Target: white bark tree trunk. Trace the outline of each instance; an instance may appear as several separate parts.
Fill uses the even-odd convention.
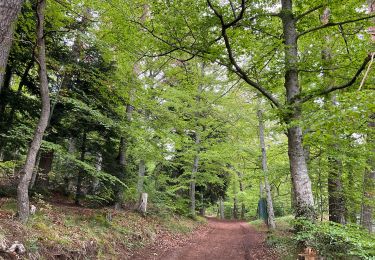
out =
[[[139,208],[139,210],[144,216],[147,212],[147,206],[148,194],[146,193],[141,193]]]
[[[138,177],[137,190],[138,194],[139,194],[143,193],[144,187],[144,178],[146,170],[145,162],[144,160],[140,160],[139,165]]]
[[[259,128],[259,136],[262,155],[262,170],[264,175],[264,179],[266,194],[267,205],[268,221],[268,225],[270,229],[274,229],[276,228],[272,196],[270,186],[268,180],[268,172],[267,161],[266,148],[264,136],[264,125],[263,118],[262,114],[263,114],[261,110],[258,110]]]
[[[146,213],[147,199],[147,193],[144,193],[144,178],[146,170],[145,160],[140,160],[139,165],[138,175],[137,192],[139,197],[138,206],[137,206],[139,211],[144,214]],[[143,211],[143,206],[145,207]]]

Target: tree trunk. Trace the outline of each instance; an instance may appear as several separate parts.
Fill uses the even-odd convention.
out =
[[[191,202],[190,208],[190,212],[191,216],[195,217],[196,213],[196,201],[195,197],[196,179],[196,175],[198,171],[199,161],[199,151],[200,137],[198,133],[196,133],[195,136],[196,156],[195,154],[193,165],[190,183],[190,204]]]
[[[144,198],[145,196],[147,197],[147,193],[145,193],[143,192],[144,188],[144,178],[146,169],[145,166],[145,161],[140,159],[139,166],[138,176],[137,191],[139,199],[138,206],[137,206],[141,213],[145,214],[147,212],[143,211],[142,210],[142,206],[144,202]],[[146,206],[147,204],[147,198],[146,199]]]
[[[144,215],[146,214],[147,210],[147,204],[148,194],[146,193],[141,193],[140,197],[140,201],[139,206],[138,208],[140,212]]]
[[[220,197],[219,202],[219,209],[220,219],[224,219],[225,218],[224,213],[224,205],[223,198]]]
[[[191,171],[190,188],[189,192],[190,196],[190,213],[192,217],[195,217],[195,180],[198,170],[199,159],[199,155],[197,153],[194,158],[193,166],[193,170]],[[195,139],[195,144],[198,145],[200,141],[198,136],[196,136]]]
[[[35,165],[36,157],[39,150],[46,127],[47,127],[50,110],[50,102],[48,85],[45,50],[44,31],[44,22],[45,0],[41,0],[38,4],[37,9],[38,22],[37,23],[37,36],[38,54],[39,70],[40,90],[42,105],[41,115],[36,128],[33,139],[28,151],[25,164],[20,173],[21,177],[17,190],[18,206],[19,220],[24,223],[27,222],[29,215],[29,199],[28,190],[30,181],[32,176],[32,172]]]
[[[72,180],[73,179],[68,176],[65,176],[64,179],[64,184],[65,182],[64,189],[65,196],[68,196],[73,189],[74,191],[74,184]],[[68,153],[72,156],[74,156],[76,149],[75,141],[73,137],[70,137],[68,141]],[[68,166],[73,163],[71,161],[70,158],[65,165]]]
[[[357,212],[358,214],[357,207],[357,203],[355,200],[351,199],[347,199],[347,209],[345,212],[345,218],[348,224],[349,223],[354,223],[359,224],[358,220],[357,219]],[[356,189],[354,181],[355,181],[354,176],[354,170],[349,164],[348,173],[348,177],[347,175],[348,183],[348,191],[352,193],[355,193]],[[358,212],[361,213],[361,211]]]
[[[234,196],[233,205],[233,217],[234,219],[238,219],[238,200],[237,195]]]
[[[78,172],[77,179],[76,187],[75,202],[76,205],[80,205],[80,200],[82,197],[82,184],[84,172],[84,169],[81,168]],[[80,161],[85,162],[86,148],[87,135],[86,130],[84,130],[82,138],[81,150]]]
[[[3,87],[0,91],[0,132],[5,136],[6,136],[7,132],[10,127],[11,126],[7,124],[6,115],[5,110],[6,112],[6,107],[8,102],[8,98],[10,90],[10,87],[12,75],[12,71],[10,68],[9,63],[6,67],[6,70],[3,81],[4,81],[3,86]],[[0,161],[3,161],[4,159],[7,141],[5,137],[0,137]]]
[[[241,211],[240,215],[241,213],[240,217],[241,219],[245,219],[245,211],[246,211],[244,202],[242,200],[241,205]],[[243,192],[244,191],[243,188],[242,174],[238,177],[240,177],[239,182],[240,192]]]
[[[32,176],[29,187],[29,189],[33,189],[35,184],[39,169],[39,167],[34,167],[33,173]],[[36,164],[34,165],[39,165],[41,155],[40,157],[40,150],[37,155]]]
[[[264,137],[264,126],[262,114],[263,114],[261,110],[258,110],[259,128],[259,136],[262,155],[262,169],[264,176],[264,180],[266,192],[267,205],[268,221],[268,225],[270,229],[276,229],[272,197],[270,186],[268,180],[268,174],[267,159],[265,142]]]
[[[234,166],[230,165],[229,164],[229,168],[230,168],[234,171],[235,171],[238,177],[239,187],[240,192],[242,192],[244,191],[243,184],[243,173],[242,173],[235,168]],[[243,201],[241,203],[241,209],[240,218],[243,219],[245,218],[245,205]],[[235,204],[233,212],[234,211],[235,213],[235,207],[236,209],[236,213],[238,216],[238,199],[239,198],[235,197],[234,206]],[[236,194],[236,190],[234,190],[235,195]],[[244,170],[246,169],[244,164]]]
[[[95,167],[96,171],[100,172],[102,169],[103,157],[101,152],[100,151],[96,153],[96,158]],[[91,194],[96,194],[99,188],[100,181],[99,178],[95,177],[94,177],[91,188]]]
[[[4,76],[3,77],[3,86],[0,92],[0,124],[1,128],[0,129],[2,129],[6,127],[5,120],[5,110],[8,102],[7,102],[9,98],[9,94],[11,90],[11,81],[13,74],[9,63],[6,67]]]
[[[12,43],[13,38],[13,34],[17,18],[23,4],[23,0],[2,0],[0,4],[0,92],[3,85],[4,81],[5,70],[7,63]]]
[[[125,181],[126,169],[126,163],[127,165],[126,158],[126,142],[125,137],[121,137],[120,140],[118,159],[119,168],[120,167],[118,176],[119,180],[124,181]],[[115,199],[115,209],[117,210],[121,209],[123,201],[123,188],[121,184],[116,184]]]
[[[204,196],[202,191],[201,196],[201,206],[199,210],[199,215],[201,216],[205,216],[206,208],[204,201]]]
[[[329,215],[329,220],[341,224],[345,224],[345,201],[342,183],[341,180],[342,164],[340,160],[333,158],[329,158],[329,160],[331,167],[328,174],[328,193]]]
[[[140,160],[139,165],[138,177],[137,190],[138,194],[141,194],[143,192],[144,188],[144,178],[146,169],[145,166],[145,162],[144,160]]]
[[[292,0],[281,0],[282,8],[281,15],[283,27],[283,35],[285,43],[285,85],[288,110],[284,116],[284,120],[287,124],[288,148],[288,152],[291,174],[296,201],[295,210],[296,217],[303,217],[311,220],[315,220],[315,214],[313,197],[310,178],[309,177],[302,141],[302,129],[297,123],[301,118],[301,103],[298,96],[301,92],[298,76],[298,61],[297,38],[296,21],[293,15]]]

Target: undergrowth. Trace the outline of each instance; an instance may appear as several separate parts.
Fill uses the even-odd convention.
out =
[[[327,221],[315,223],[302,219],[296,219],[292,216],[287,216],[276,218],[276,230],[272,231],[268,231],[267,244],[278,251],[282,259],[296,259],[297,255],[302,252],[304,247],[310,247],[317,251],[317,254],[324,259],[371,259],[375,259],[375,235],[369,233],[360,226],[352,224],[343,225]],[[267,230],[263,220],[256,220],[249,223],[259,230]],[[298,227],[299,232],[295,232],[295,227]]]
[[[294,237],[295,240],[316,249],[320,255],[328,259],[375,259],[375,236],[362,228],[363,227],[353,224],[343,225],[328,221],[326,222],[315,223],[302,219],[294,220],[294,225],[299,226],[299,231]]]

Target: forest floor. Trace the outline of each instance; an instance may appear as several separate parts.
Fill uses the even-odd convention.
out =
[[[168,250],[164,250],[155,244],[145,248],[137,253],[132,259],[139,260],[181,260],[179,259],[188,260],[233,260],[278,259],[276,252],[266,245],[265,240],[266,236],[265,233],[257,230],[246,222],[240,221],[219,220],[214,218],[208,218],[208,227],[202,232],[195,232],[191,239],[182,244]]]
[[[35,201],[37,206],[37,213],[31,217],[27,225],[20,224],[15,218],[16,206],[14,199],[0,198],[0,259],[58,259],[116,259],[157,260],[224,259],[236,260],[245,259],[278,259],[276,251],[266,245],[266,231],[242,221],[225,221],[212,218],[205,219],[201,218],[197,221],[177,216],[153,214],[143,217],[137,213],[130,211],[115,211],[109,208],[95,209],[74,206],[70,203],[40,201]],[[25,247],[26,253],[15,257],[1,252],[1,245],[10,245],[19,240]],[[111,212],[111,219],[106,218]]]

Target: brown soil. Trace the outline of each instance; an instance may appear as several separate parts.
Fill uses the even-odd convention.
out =
[[[257,259],[262,260],[273,259],[278,259],[275,253],[265,245],[265,233],[257,231],[246,222],[236,221],[224,221],[211,218],[208,221],[208,228],[205,230],[200,230],[193,233],[188,241],[173,248],[165,250],[154,246],[144,249],[137,255],[130,259],[142,260],[150,259],[157,260],[243,260],[253,260]]]

